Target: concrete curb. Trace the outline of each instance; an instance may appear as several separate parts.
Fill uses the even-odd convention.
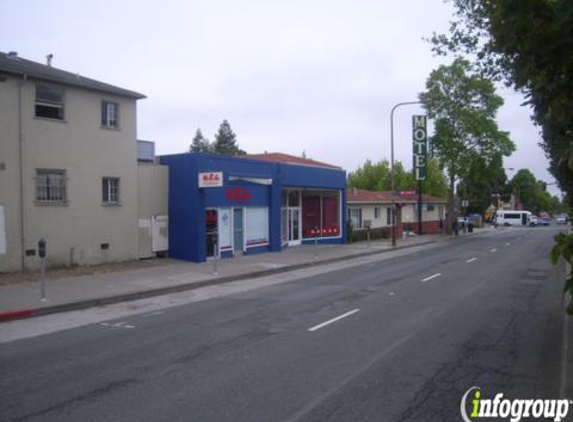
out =
[[[221,284],[253,278],[258,278],[270,275],[288,272],[335,262],[345,261],[378,254],[435,243],[436,239],[423,242],[399,246],[389,249],[376,250],[338,257],[314,261],[277,268],[236,275],[232,275],[210,279],[206,279],[184,284],[155,288],[134,292],[84,300],[39,308],[13,310],[0,312],[0,323],[10,321],[78,310],[136,300],[197,289],[202,287]]]

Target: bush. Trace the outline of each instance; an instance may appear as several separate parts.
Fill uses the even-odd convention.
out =
[[[354,241],[353,236],[354,238],[354,229],[351,221],[349,220],[347,220],[347,241],[348,243],[352,243]]]
[[[375,228],[370,230],[370,240],[381,239],[389,239],[391,236],[391,227],[383,227],[381,228]],[[357,231],[349,232],[349,239],[354,242],[361,241],[367,241],[367,230],[361,230]]]

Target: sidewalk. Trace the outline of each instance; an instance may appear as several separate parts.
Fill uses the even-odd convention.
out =
[[[46,284],[46,301],[40,301],[40,282],[25,282],[0,286],[0,322],[104,305],[193,289],[205,286],[252,278],[350,259],[445,240],[446,236],[428,235],[419,237],[413,235],[406,241],[399,239],[396,247],[392,248],[390,240],[372,241],[369,248],[366,242],[355,243],[346,245],[306,245],[288,248],[282,252],[238,257],[216,261],[217,270],[216,275],[213,261],[202,263],[192,263],[184,261],[170,260],[164,265],[140,269],[57,279],[51,279],[48,270]]]

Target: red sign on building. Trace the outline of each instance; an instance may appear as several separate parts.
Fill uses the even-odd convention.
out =
[[[240,203],[245,203],[251,200],[250,192],[248,189],[237,186],[238,187],[231,188],[227,188],[227,197],[230,201]]]
[[[198,174],[199,178],[199,188],[212,187],[223,187],[223,172],[205,172]]]

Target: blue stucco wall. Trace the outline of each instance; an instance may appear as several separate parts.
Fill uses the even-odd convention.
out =
[[[201,262],[206,261],[206,250],[205,209],[211,207],[264,206],[269,208],[269,245],[255,248],[248,248],[247,254],[281,250],[281,190],[288,187],[299,188],[339,189],[342,193],[342,237],[337,243],[343,243],[346,238],[346,226],[345,222],[346,208],[346,176],[345,171],[265,162],[256,160],[222,156],[211,154],[179,154],[160,157],[160,163],[169,166],[169,252],[172,258]],[[224,176],[224,187],[198,189],[198,174],[202,172],[215,172],[222,171]],[[270,186],[252,183],[242,180],[229,180],[230,176],[267,179],[274,180]],[[248,191],[250,197],[237,199],[237,195],[229,195],[228,189],[240,194]],[[324,243],[332,243],[333,239],[324,239]]]

